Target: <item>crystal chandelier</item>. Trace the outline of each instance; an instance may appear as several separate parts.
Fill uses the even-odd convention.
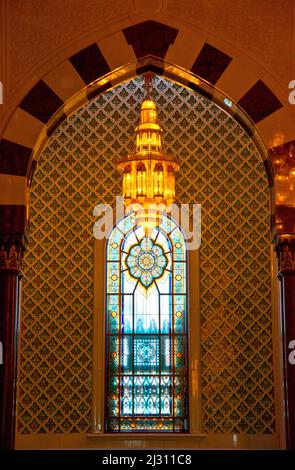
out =
[[[150,97],[149,89],[152,78],[150,74],[146,74],[145,78],[146,90],[147,95],[141,105],[140,118],[139,125],[135,128],[136,138],[136,143],[135,152],[120,160],[117,165],[118,169],[123,175],[123,190],[124,202],[127,212],[135,211],[138,226],[142,225],[147,231],[158,225],[163,211],[169,212],[169,207],[175,199],[175,172],[179,170],[179,164],[176,159],[164,153],[163,148],[163,131],[158,122],[157,110],[155,102]]]

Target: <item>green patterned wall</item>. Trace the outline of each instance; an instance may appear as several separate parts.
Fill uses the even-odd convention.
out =
[[[268,184],[263,164],[251,140],[234,120],[210,101],[157,76],[155,95],[167,151],[180,157],[181,165],[176,188],[179,203],[196,202],[202,204],[202,240],[200,262],[202,401],[202,423],[205,432],[274,433],[274,411],[270,277],[270,246],[268,236]],[[25,255],[24,270],[18,412],[18,430],[23,433],[84,432],[90,429],[91,413],[92,321],[93,299],[93,207],[100,202],[114,204],[115,196],[121,192],[121,179],[116,170],[116,160],[127,153],[133,145],[134,129],[139,117],[139,107],[143,97],[142,79],[137,78],[93,100],[61,125],[49,140],[35,173],[31,197],[31,226],[29,247]]]

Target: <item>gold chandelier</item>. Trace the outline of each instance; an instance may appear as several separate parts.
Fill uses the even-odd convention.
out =
[[[161,212],[165,210],[169,213],[169,207],[175,199],[175,174],[179,169],[179,164],[175,158],[164,153],[163,148],[163,131],[158,122],[157,110],[155,102],[149,97],[149,87],[151,76],[147,74],[145,80],[147,92],[147,96],[141,104],[140,119],[139,125],[135,128],[136,138],[136,145],[135,152],[120,160],[117,165],[118,169],[123,175],[123,192],[125,208],[128,212],[133,210],[136,215],[138,225],[143,225],[146,229],[150,229],[158,224],[161,216]]]

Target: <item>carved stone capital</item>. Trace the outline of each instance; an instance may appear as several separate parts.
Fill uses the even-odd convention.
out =
[[[276,246],[275,249],[277,253],[278,261],[278,273],[286,273],[294,271],[295,275],[295,234],[285,235],[277,235],[275,242]]]
[[[18,272],[21,272],[22,261],[23,255],[25,249],[26,241],[26,237],[22,234],[0,234],[0,271],[6,270]]]

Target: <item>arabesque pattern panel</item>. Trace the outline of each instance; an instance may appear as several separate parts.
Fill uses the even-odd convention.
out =
[[[202,420],[204,432],[274,433],[274,410],[270,276],[270,244],[268,236],[268,184],[263,164],[251,140],[234,120],[207,99],[156,76],[155,95],[168,152],[179,156],[181,165],[176,188],[179,203],[196,202],[202,204],[202,239],[200,261],[201,348],[202,384]],[[138,78],[94,99],[68,119],[55,131],[43,153],[35,174],[31,197],[31,225],[30,244],[25,255],[24,270],[18,413],[18,428],[21,433],[82,432],[90,429],[91,392],[93,281],[93,207],[100,202],[114,204],[121,190],[121,178],[116,169],[116,160],[131,149],[143,93],[142,79]]]

